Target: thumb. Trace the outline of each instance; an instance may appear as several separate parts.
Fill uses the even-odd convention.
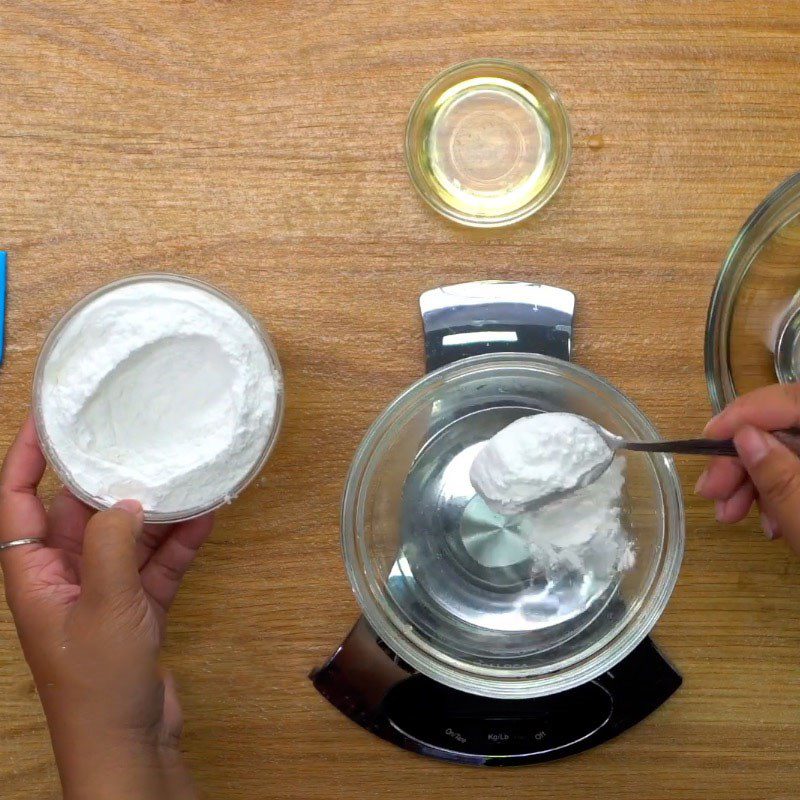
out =
[[[96,514],[89,521],[86,528],[83,545],[82,594],[89,602],[100,602],[137,591],[141,588],[137,559],[136,542],[141,533],[143,521],[142,505],[135,500],[123,500],[110,509]]]
[[[746,426],[735,435],[734,442],[740,458],[757,490],[762,511],[777,525],[777,529],[796,551],[800,551],[800,460],[773,436],[754,427]]]

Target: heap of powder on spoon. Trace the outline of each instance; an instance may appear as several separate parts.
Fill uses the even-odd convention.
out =
[[[470,478],[474,488],[492,509],[504,515],[518,515],[520,529],[528,541],[532,551],[573,561],[576,569],[623,570],[632,567],[633,553],[622,525],[621,507],[625,462],[624,458],[617,456],[606,471],[595,481],[582,487],[582,479],[596,467],[608,461],[611,454],[608,444],[590,423],[577,415],[559,412],[538,414],[521,418],[500,431],[479,451],[471,468]],[[555,493],[563,495],[530,511],[530,505]]]

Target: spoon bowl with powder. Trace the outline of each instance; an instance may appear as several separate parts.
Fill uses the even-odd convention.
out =
[[[514,515],[534,511],[546,505],[566,498],[598,481],[608,470],[619,450],[696,455],[737,457],[737,452],[732,440],[717,440],[700,438],[680,440],[630,441],[607,430],[597,423],[581,415],[559,412],[551,412],[522,417],[497,433],[476,456],[470,471],[470,479],[475,489],[493,510],[504,515]],[[786,447],[800,455],[800,428],[772,432]]]
[[[521,417],[495,434],[476,455],[470,470],[470,479],[473,486],[492,510],[503,515],[513,515],[532,510],[563,497],[590,484],[603,474],[611,463],[616,450],[603,434],[604,430],[583,416],[564,412],[550,412]]]

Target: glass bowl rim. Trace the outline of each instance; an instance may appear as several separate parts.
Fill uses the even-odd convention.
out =
[[[170,272],[146,272],[122,278],[103,285],[84,295],[65,312],[50,330],[39,352],[34,371],[32,409],[37,436],[47,461],[61,482],[79,499],[91,508],[102,510],[108,507],[77,484],[50,442],[42,414],[41,399],[45,363],[60,335],[77,314],[97,299],[114,290],[137,283],[166,282],[189,286],[209,293],[228,305],[242,317],[254,331],[266,352],[274,372],[276,405],[270,434],[258,459],[251,468],[226,496],[218,498],[207,504],[179,511],[163,512],[145,511],[144,518],[147,523],[170,523],[189,520],[215,510],[229,503],[247,487],[263,468],[275,447],[282,426],[285,402],[285,394],[283,374],[277,352],[269,336],[252,313],[235,298],[210,283],[193,277]]]
[[[741,227],[726,255],[715,281],[708,307],[704,348],[705,373],[708,393],[714,412],[718,413],[737,396],[730,372],[730,329],[736,297],[755,259],[764,246],[771,238],[800,213],[800,171],[788,177],[767,195],[752,212]]]
[[[371,591],[359,552],[358,521],[362,484],[377,445],[413,403],[422,402],[424,393],[433,394],[436,386],[493,367],[545,368],[567,377],[571,374],[610,394],[631,417],[654,437],[658,435],[650,420],[618,389],[592,372],[573,363],[538,354],[502,353],[475,356],[458,361],[427,374],[398,395],[373,422],[358,447],[347,477],[341,508],[341,543],[348,578],[357,601],[367,620],[382,640],[416,670],[450,687],[482,696],[512,699],[542,696],[569,689],[592,680],[618,663],[644,639],[661,616],[677,581],[685,544],[685,520],[680,481],[672,458],[653,459],[658,478],[664,513],[663,546],[655,575],[636,610],[611,640],[579,655],[549,674],[529,670],[496,672],[480,667],[465,669],[455,659],[425,643]]]

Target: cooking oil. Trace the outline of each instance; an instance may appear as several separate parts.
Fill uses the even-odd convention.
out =
[[[569,158],[569,127],[565,112],[555,92],[534,73],[510,62],[490,60],[485,62],[468,62],[445,72],[424,91],[411,113],[406,144],[410,171],[418,189],[435,208],[459,222],[478,225],[509,224],[532,213],[547,201],[561,183]]]

